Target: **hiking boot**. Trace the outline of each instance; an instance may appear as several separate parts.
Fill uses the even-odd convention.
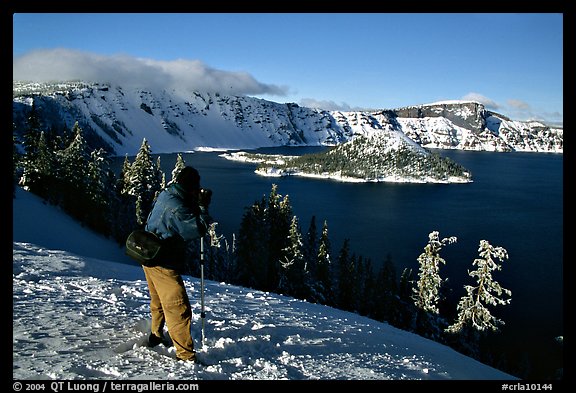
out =
[[[178,361],[189,362],[198,363],[198,359],[196,357],[195,353],[189,358],[185,359],[178,356],[176,356],[176,358]]]
[[[155,335],[156,334],[151,333],[148,339],[148,347],[155,347],[160,344],[163,343],[164,343],[164,339]]]

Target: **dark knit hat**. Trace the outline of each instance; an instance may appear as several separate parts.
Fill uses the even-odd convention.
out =
[[[200,176],[198,171],[194,168],[190,166],[186,166],[179,172],[176,178],[176,182],[187,192],[192,192],[200,189]]]

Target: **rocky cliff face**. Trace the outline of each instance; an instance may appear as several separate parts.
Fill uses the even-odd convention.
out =
[[[483,105],[477,102],[454,102],[452,103],[441,103],[401,108],[394,110],[396,117],[411,119],[440,118],[439,117],[449,120],[456,126],[471,130],[477,132],[481,132],[486,126],[486,111]]]
[[[408,107],[387,111],[388,116],[393,116],[403,132],[422,146],[431,148],[494,151],[563,152],[563,130],[552,128],[538,122],[527,122],[513,121],[503,115],[486,110],[482,103],[455,101]]]
[[[186,98],[167,91],[152,91],[140,89],[124,89],[119,86],[81,83],[35,84],[13,82],[13,119],[17,133],[23,133],[26,128],[26,120],[34,102],[44,129],[58,130],[64,127],[71,128],[76,120],[83,129],[90,145],[102,147],[116,155],[135,154],[145,137],[155,153],[193,150],[201,147],[235,149],[290,145],[335,145],[351,140],[357,135],[369,135],[384,130],[403,134],[424,147],[474,150],[563,152],[563,135],[561,129],[554,129],[540,123],[513,121],[503,116],[486,110],[482,104],[474,102],[449,102],[407,107],[376,112],[349,112],[325,111],[302,107],[295,104],[281,104],[261,99],[196,92]]]

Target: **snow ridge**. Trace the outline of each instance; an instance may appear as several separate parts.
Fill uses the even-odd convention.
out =
[[[74,83],[35,84],[15,81],[13,85],[13,117],[17,132],[24,133],[26,116],[33,101],[39,109],[46,129],[53,127],[61,128],[63,122],[71,129],[75,121],[103,147],[117,155],[135,155],[144,137],[157,153],[190,151],[201,148],[222,149],[241,149],[293,145],[301,146],[336,145],[350,140],[356,135],[367,135],[385,130],[405,135],[419,145],[432,148],[500,151],[563,152],[563,130],[549,127],[537,122],[518,122],[486,110],[482,104],[475,102],[450,101],[374,112],[352,112],[330,111],[301,107],[294,103],[283,104],[251,97],[198,92],[185,96],[173,91],[155,91],[102,84]]]

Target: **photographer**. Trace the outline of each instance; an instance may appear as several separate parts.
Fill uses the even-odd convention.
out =
[[[187,243],[205,236],[211,220],[207,210],[211,200],[211,190],[201,189],[199,172],[188,165],[180,171],[175,181],[160,193],[148,217],[145,229],[154,233],[169,244],[168,252],[158,266],[151,267],[143,266],[150,293],[150,306],[152,321],[148,345],[152,347],[164,342],[163,331],[165,322],[176,351],[176,355],[179,360],[196,361],[194,347],[190,331],[192,315],[191,307],[181,275],[186,253]]]

